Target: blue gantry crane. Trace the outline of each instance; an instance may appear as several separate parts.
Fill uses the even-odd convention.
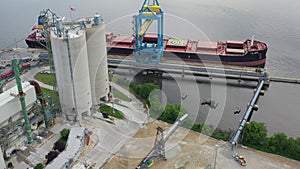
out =
[[[138,14],[134,16],[134,25],[135,47],[135,57],[137,62],[144,63],[159,63],[160,59],[163,55],[163,16],[164,14],[158,1],[159,0],[144,0],[144,2]],[[145,36],[148,29],[153,22],[153,21],[157,21],[157,42],[155,43],[148,43],[144,41],[144,36]]]

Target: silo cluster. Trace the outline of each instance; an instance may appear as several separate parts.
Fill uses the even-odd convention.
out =
[[[67,23],[66,26],[62,26],[62,20],[57,20],[56,27],[50,31],[51,45],[56,75],[57,85],[59,93],[59,97],[63,115],[70,120],[80,120],[83,114],[90,115],[91,107],[99,104],[102,98],[106,99],[109,91],[108,86],[108,76],[107,57],[105,31],[105,26],[99,15],[95,15],[89,22],[76,26],[69,26]]]

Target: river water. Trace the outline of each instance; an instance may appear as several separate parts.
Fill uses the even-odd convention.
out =
[[[168,1],[162,0],[161,4],[165,12],[165,27],[164,34],[172,37],[184,39],[194,39],[218,41],[219,40],[243,40],[251,38],[254,34],[256,39],[266,42],[269,46],[266,69],[270,75],[280,76],[295,77],[300,78],[298,65],[300,65],[300,57],[298,52],[300,44],[300,14],[299,9],[300,5],[300,1],[296,0],[276,1],[267,1],[253,0],[249,1],[229,0],[212,0],[208,1],[186,0],[183,1],[177,0]],[[98,0],[83,1],[77,0],[62,0],[43,1],[33,0],[29,1],[15,0],[2,0],[0,10],[1,28],[0,49],[18,46],[26,46],[24,40],[30,31],[31,27],[36,21],[40,10],[49,8],[56,12],[59,16],[65,16],[67,20],[93,15],[97,12],[102,15],[107,25],[106,27],[107,31],[122,34],[132,34],[132,15],[136,13],[140,7],[142,1]],[[247,87],[249,82],[229,82],[233,85],[228,85],[224,88],[223,82],[219,83],[206,83],[204,80],[197,83],[200,94],[196,94],[198,91],[186,90],[195,83],[187,80],[180,84],[183,93],[187,94],[187,106],[190,111],[197,111],[201,112],[197,120],[200,121],[207,119],[208,113],[211,115],[219,109],[209,111],[206,106],[199,106],[201,99],[212,97],[221,103],[218,107],[222,107],[222,117],[218,125],[222,128],[235,128],[242,114],[233,116],[232,110],[238,107],[243,111],[252,95],[254,85],[252,84],[252,88]],[[261,97],[258,103],[260,109],[253,115],[252,119],[257,121],[264,122],[268,128],[270,134],[278,132],[285,132],[288,136],[295,137],[300,136],[300,126],[298,120],[300,117],[300,85],[287,84],[281,83],[271,83],[265,96]],[[180,96],[174,92],[173,87],[177,85],[173,80],[163,80],[163,89],[167,96],[170,103],[177,103]],[[75,12],[70,11],[70,6],[76,8]]]

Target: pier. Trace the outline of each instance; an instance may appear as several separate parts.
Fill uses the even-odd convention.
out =
[[[256,81],[262,78],[268,77],[268,74],[263,70],[252,68],[238,68],[230,66],[224,66],[204,65],[200,66],[183,64],[179,63],[175,64],[176,63],[169,63],[149,64],[145,64],[137,63],[134,61],[130,60],[116,59],[108,58],[108,66],[111,68],[129,69],[129,71],[140,71],[146,69],[155,70],[159,70],[165,72],[177,74],[181,74],[182,76],[189,75],[202,76],[213,77],[217,77],[233,79]]]
[[[265,78],[265,85],[269,85],[270,81],[275,82],[289,83],[296,84],[300,84],[300,78],[292,78],[286,77],[272,76],[267,73],[265,69],[257,68],[242,67],[238,67],[222,65],[210,65],[208,64],[204,65],[194,64],[191,62],[186,62],[178,61],[178,63],[173,63],[168,61],[166,62],[162,62],[158,64],[148,64],[136,63],[134,60],[116,59],[112,56],[108,58],[108,66],[111,68],[129,69],[129,71],[140,71],[146,69],[160,70],[165,72],[177,74],[181,74],[182,76],[189,75],[215,77],[244,80],[257,81],[261,78]]]
[[[292,78],[282,77],[274,76],[270,76],[269,79],[271,81],[277,82],[290,83],[300,84],[300,78]]]

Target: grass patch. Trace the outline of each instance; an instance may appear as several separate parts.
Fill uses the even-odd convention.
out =
[[[100,112],[107,112],[110,116],[120,119],[124,119],[124,114],[120,111],[116,109],[114,109],[114,114],[113,112],[113,108],[109,106],[105,105],[101,106],[100,107],[98,110]]]
[[[113,94],[114,98],[118,98],[122,100],[130,102],[132,100],[124,94],[118,90],[116,89],[111,90],[113,91]]]
[[[115,103],[115,104],[129,109],[129,107],[125,105],[119,103]]]
[[[49,97],[50,95],[53,101],[55,97],[54,94],[55,94],[54,91],[46,88],[41,87],[42,92],[49,95]]]
[[[118,75],[114,74],[113,75],[109,74],[109,77],[110,81],[111,81],[117,84],[126,90],[129,90],[130,81],[129,80]]]
[[[52,76],[51,78],[52,75],[49,73],[37,73],[36,75],[35,73],[34,79],[35,79],[43,83],[48,85],[52,85],[52,78],[51,80]]]
[[[68,139],[69,138],[62,137],[56,142],[62,142],[66,143]]]

